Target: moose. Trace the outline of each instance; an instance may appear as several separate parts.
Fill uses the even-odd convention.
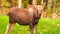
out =
[[[5,34],[8,34],[8,31],[10,31],[10,34],[12,34],[13,28],[16,23],[18,23],[20,25],[24,25],[22,26],[29,25],[30,29],[30,34],[34,34],[32,33],[37,34],[37,26],[38,22],[41,17],[42,12],[43,8],[43,6],[41,5],[36,5],[34,6],[32,5],[24,9],[18,7],[14,7],[10,9],[10,12],[8,13],[9,19],[9,24],[7,26]]]

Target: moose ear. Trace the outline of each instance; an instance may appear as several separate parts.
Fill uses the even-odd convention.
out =
[[[42,3],[41,5],[37,5],[37,9],[40,10],[41,10],[45,7],[46,3],[47,2]]]
[[[37,9],[39,10],[42,10],[43,8],[43,6],[41,5],[37,5]]]
[[[43,5],[43,9],[45,7],[46,3],[47,2],[43,2],[42,7]]]

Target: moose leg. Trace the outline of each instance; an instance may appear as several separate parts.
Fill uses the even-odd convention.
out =
[[[12,34],[12,32],[14,24],[9,23],[6,29],[6,30],[5,34],[8,34],[8,31],[10,31],[10,34]]]
[[[10,29],[10,34],[12,34],[13,28],[15,24],[16,23],[12,24],[11,24],[10,28],[9,31]]]
[[[34,34],[37,34],[37,25],[38,24],[34,25],[34,31],[33,29]]]
[[[5,34],[8,34],[8,29],[9,31],[10,24],[8,24],[6,30]]]
[[[30,34],[33,34],[33,26],[34,25],[30,24]]]

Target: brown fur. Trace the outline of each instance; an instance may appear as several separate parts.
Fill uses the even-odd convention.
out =
[[[37,30],[36,30],[38,22],[39,18],[40,19],[42,11],[42,8],[41,10],[37,8],[39,7],[37,6],[29,6],[28,8],[24,9],[23,9],[16,7],[12,8],[8,14],[9,18],[9,24],[10,24],[7,28],[6,33],[7,34],[7,33],[9,29],[9,26],[12,31],[12,25],[11,24],[13,24],[17,23],[21,25],[30,25],[30,34],[33,34],[33,28],[34,30],[34,34],[37,34]],[[11,31],[10,30],[10,32],[11,32]]]

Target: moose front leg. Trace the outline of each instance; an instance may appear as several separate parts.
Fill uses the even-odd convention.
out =
[[[37,34],[37,24],[32,27],[34,27],[33,30],[34,34]]]
[[[34,25],[30,24],[30,34],[33,34],[33,26]]]

